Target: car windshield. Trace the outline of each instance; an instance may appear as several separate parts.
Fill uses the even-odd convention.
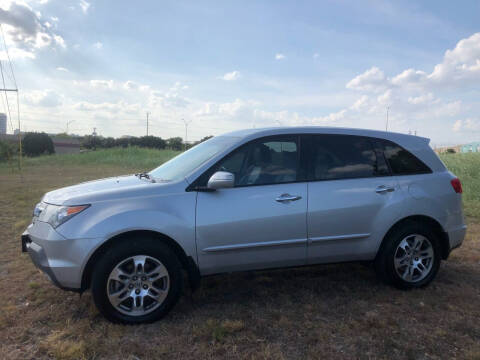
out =
[[[188,175],[194,170],[208,160],[217,154],[235,143],[240,138],[227,136],[219,136],[210,139],[199,144],[184,152],[151,171],[149,174],[154,180],[159,182],[180,180]]]

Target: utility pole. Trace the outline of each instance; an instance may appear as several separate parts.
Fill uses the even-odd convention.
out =
[[[389,114],[389,106],[387,106],[386,119],[386,131],[388,131]]]
[[[92,135],[93,137],[93,147],[95,151],[96,149],[96,138],[97,134],[96,129],[94,126]]]
[[[184,150],[186,150],[187,146],[187,140],[188,130],[188,126],[191,122],[193,120],[186,121],[183,117],[182,120],[184,122],[185,126],[185,138],[184,142],[185,142],[184,146]]]
[[[146,136],[148,136],[149,132],[149,118],[150,112],[147,111],[146,114]]]
[[[70,120],[72,121],[67,121],[66,126],[66,133],[68,136],[69,129],[69,125],[75,121],[76,120]]]

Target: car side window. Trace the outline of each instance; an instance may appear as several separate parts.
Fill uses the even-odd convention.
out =
[[[243,146],[233,152],[215,166],[214,171],[227,171],[235,174],[235,186],[247,186],[286,183],[297,181],[298,177],[298,157],[299,157],[297,136],[282,136],[280,137],[271,137],[254,141]]]
[[[314,180],[327,180],[370,177],[388,175],[388,169],[384,161],[377,161],[377,155],[371,141],[367,138],[359,136],[330,134],[311,135],[310,150],[311,165],[310,168],[310,177]]]
[[[405,149],[398,145],[392,142],[387,140],[382,140],[383,145],[385,157],[394,175],[404,175],[423,174],[432,172],[430,168],[419,159],[411,153]]]

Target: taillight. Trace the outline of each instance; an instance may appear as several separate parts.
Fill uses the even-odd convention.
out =
[[[455,192],[461,194],[463,192],[462,187],[461,181],[457,178],[451,180],[451,184]]]

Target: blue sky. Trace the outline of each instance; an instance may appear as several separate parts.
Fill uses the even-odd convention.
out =
[[[402,132],[416,131],[420,135],[430,137],[434,144],[452,144],[480,138],[480,3],[476,1],[154,1],[129,2],[125,1],[45,0],[18,1],[0,0],[0,16],[20,92],[21,119],[27,131],[62,132],[70,120],[69,132],[81,134],[91,133],[94,127],[104,136],[145,135],[145,112],[151,112],[151,133],[163,137],[184,136],[183,118],[189,121],[189,141],[239,128],[284,125],[314,125],[359,127],[381,129],[385,127],[386,108],[390,106],[390,130]]]

